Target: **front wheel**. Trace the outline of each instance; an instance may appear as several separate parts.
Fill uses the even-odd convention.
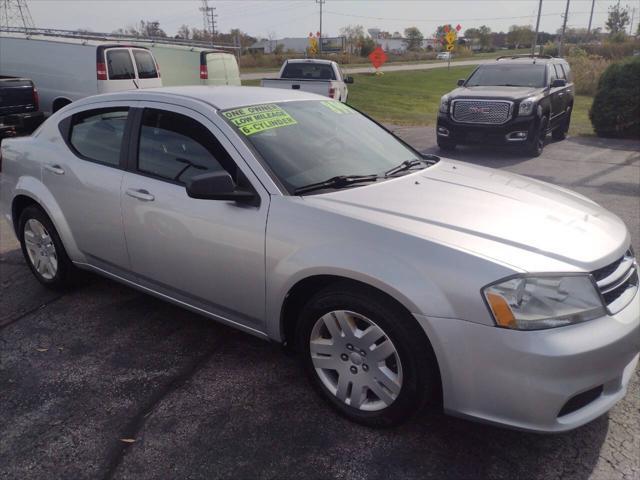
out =
[[[424,333],[413,318],[377,292],[345,284],[325,289],[312,298],[303,309],[297,332],[298,349],[302,352],[305,369],[313,385],[320,393],[339,413],[356,422],[373,427],[386,427],[399,424],[420,409],[427,400],[438,395],[437,367],[431,347]]]
[[[546,136],[547,136],[548,124],[548,118],[545,116],[541,118],[539,123],[538,130],[534,134],[532,139],[528,141],[525,149],[528,156],[535,157],[539,157],[542,153],[544,149]]]

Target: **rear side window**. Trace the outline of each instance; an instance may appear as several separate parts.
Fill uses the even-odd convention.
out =
[[[135,79],[135,72],[129,51],[128,49],[124,49],[113,49],[107,50],[106,55],[107,65],[109,78],[110,80]]]
[[[554,66],[557,78],[560,79],[566,79],[565,76],[564,71],[561,66],[560,64],[554,64]]]
[[[554,65],[549,65],[550,83],[550,84],[555,80],[558,78]]]
[[[568,63],[566,64],[561,64],[559,65],[562,70],[564,71],[567,82],[571,82],[572,80],[571,72],[569,64]]]
[[[158,74],[154,60],[152,56],[148,51],[142,50],[133,50],[133,55],[136,63],[136,67],[138,72],[138,76],[140,79],[157,78]]]
[[[145,109],[141,126],[138,161],[138,170],[169,181],[184,183],[191,177],[205,173],[226,170],[235,175],[230,167],[233,163],[228,154],[209,130],[197,121],[187,116],[172,112],[154,109]]]
[[[288,63],[285,67],[281,78],[298,79],[323,80],[336,80],[332,66],[328,64],[298,63]]]
[[[128,113],[128,108],[114,108],[108,109],[92,110],[73,115],[71,123],[69,141],[76,152],[86,159],[113,166],[118,166],[120,162],[120,154]]]

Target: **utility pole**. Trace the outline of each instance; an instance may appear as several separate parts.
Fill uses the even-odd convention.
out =
[[[35,28],[35,24],[29,10],[26,0],[0,0],[0,27],[9,27],[29,29],[30,28]]]
[[[595,0],[592,0],[591,10],[589,20],[587,35],[587,37],[589,37],[591,33],[592,22],[594,10],[595,2]]]
[[[203,13],[203,23],[205,32],[209,32],[212,45],[214,42],[214,38],[216,26],[216,19],[219,15],[215,14],[216,7],[210,7],[207,0],[202,0],[202,7],[198,9]]]
[[[560,41],[559,51],[558,55],[559,57],[563,57],[564,38],[565,34],[568,17],[569,6],[570,4],[570,0],[567,0],[566,5],[564,17],[563,24]]]
[[[635,6],[632,10],[631,20],[629,30],[629,35],[632,36],[633,34],[634,22],[636,9]]]
[[[539,0],[539,6],[536,25],[535,33],[532,48],[532,56],[535,56],[539,29],[540,22],[542,7],[542,0]]]
[[[323,9],[323,4],[327,1],[325,0],[315,0],[320,6],[320,14],[319,31],[318,46],[318,50],[321,55],[322,52],[322,31]]]

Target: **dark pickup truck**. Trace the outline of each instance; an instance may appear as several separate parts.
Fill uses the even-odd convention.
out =
[[[565,138],[569,128],[574,99],[574,91],[571,70],[566,60],[559,58],[526,55],[500,58],[494,63],[480,65],[466,80],[458,80],[458,88],[442,97],[437,124],[437,139],[439,147],[444,150],[450,150],[459,144],[520,145],[530,156],[539,156],[542,152],[547,134],[551,133],[554,140],[561,140]]]
[[[43,121],[44,117],[43,112],[39,111],[38,93],[36,88],[31,80],[23,78],[18,78],[0,77],[0,139],[4,136],[12,136],[18,133],[31,133]]]

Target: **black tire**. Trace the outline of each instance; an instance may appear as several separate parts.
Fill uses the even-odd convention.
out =
[[[436,405],[440,395],[440,378],[436,359],[431,346],[424,332],[414,318],[388,298],[373,289],[352,285],[348,281],[330,286],[319,292],[309,300],[302,310],[296,333],[297,350],[302,356],[304,368],[313,386],[328,402],[338,412],[352,421],[371,427],[390,427],[401,423],[420,410],[430,400]],[[373,411],[362,410],[351,406],[336,397],[324,384],[315,369],[310,350],[310,340],[315,324],[323,315],[338,310],[345,310],[362,315],[373,321],[393,344],[399,358],[402,370],[402,384],[399,392],[391,404],[381,409]],[[363,366],[360,374],[366,375]],[[367,390],[367,396],[372,391]]]
[[[456,146],[454,142],[447,140],[439,138],[437,140],[438,147],[442,150],[447,151],[451,151],[455,150]]]
[[[545,115],[540,120],[538,128],[532,139],[526,143],[525,151],[528,156],[535,157],[539,157],[543,153],[545,141],[547,135],[548,125],[548,119]]]
[[[23,255],[28,266],[38,281],[47,287],[54,290],[64,290],[72,286],[78,270],[73,265],[66,252],[58,234],[53,224],[46,213],[39,206],[33,205],[24,209],[20,216],[18,224],[18,234]],[[25,227],[30,219],[37,220],[46,230],[52,242],[55,252],[57,260],[57,267],[54,275],[50,278],[45,278],[36,268],[27,251],[27,243],[25,240]]]
[[[565,139],[567,135],[570,125],[570,120],[571,116],[570,112],[567,116],[557,128],[552,131],[552,139],[555,141],[561,141]]]

